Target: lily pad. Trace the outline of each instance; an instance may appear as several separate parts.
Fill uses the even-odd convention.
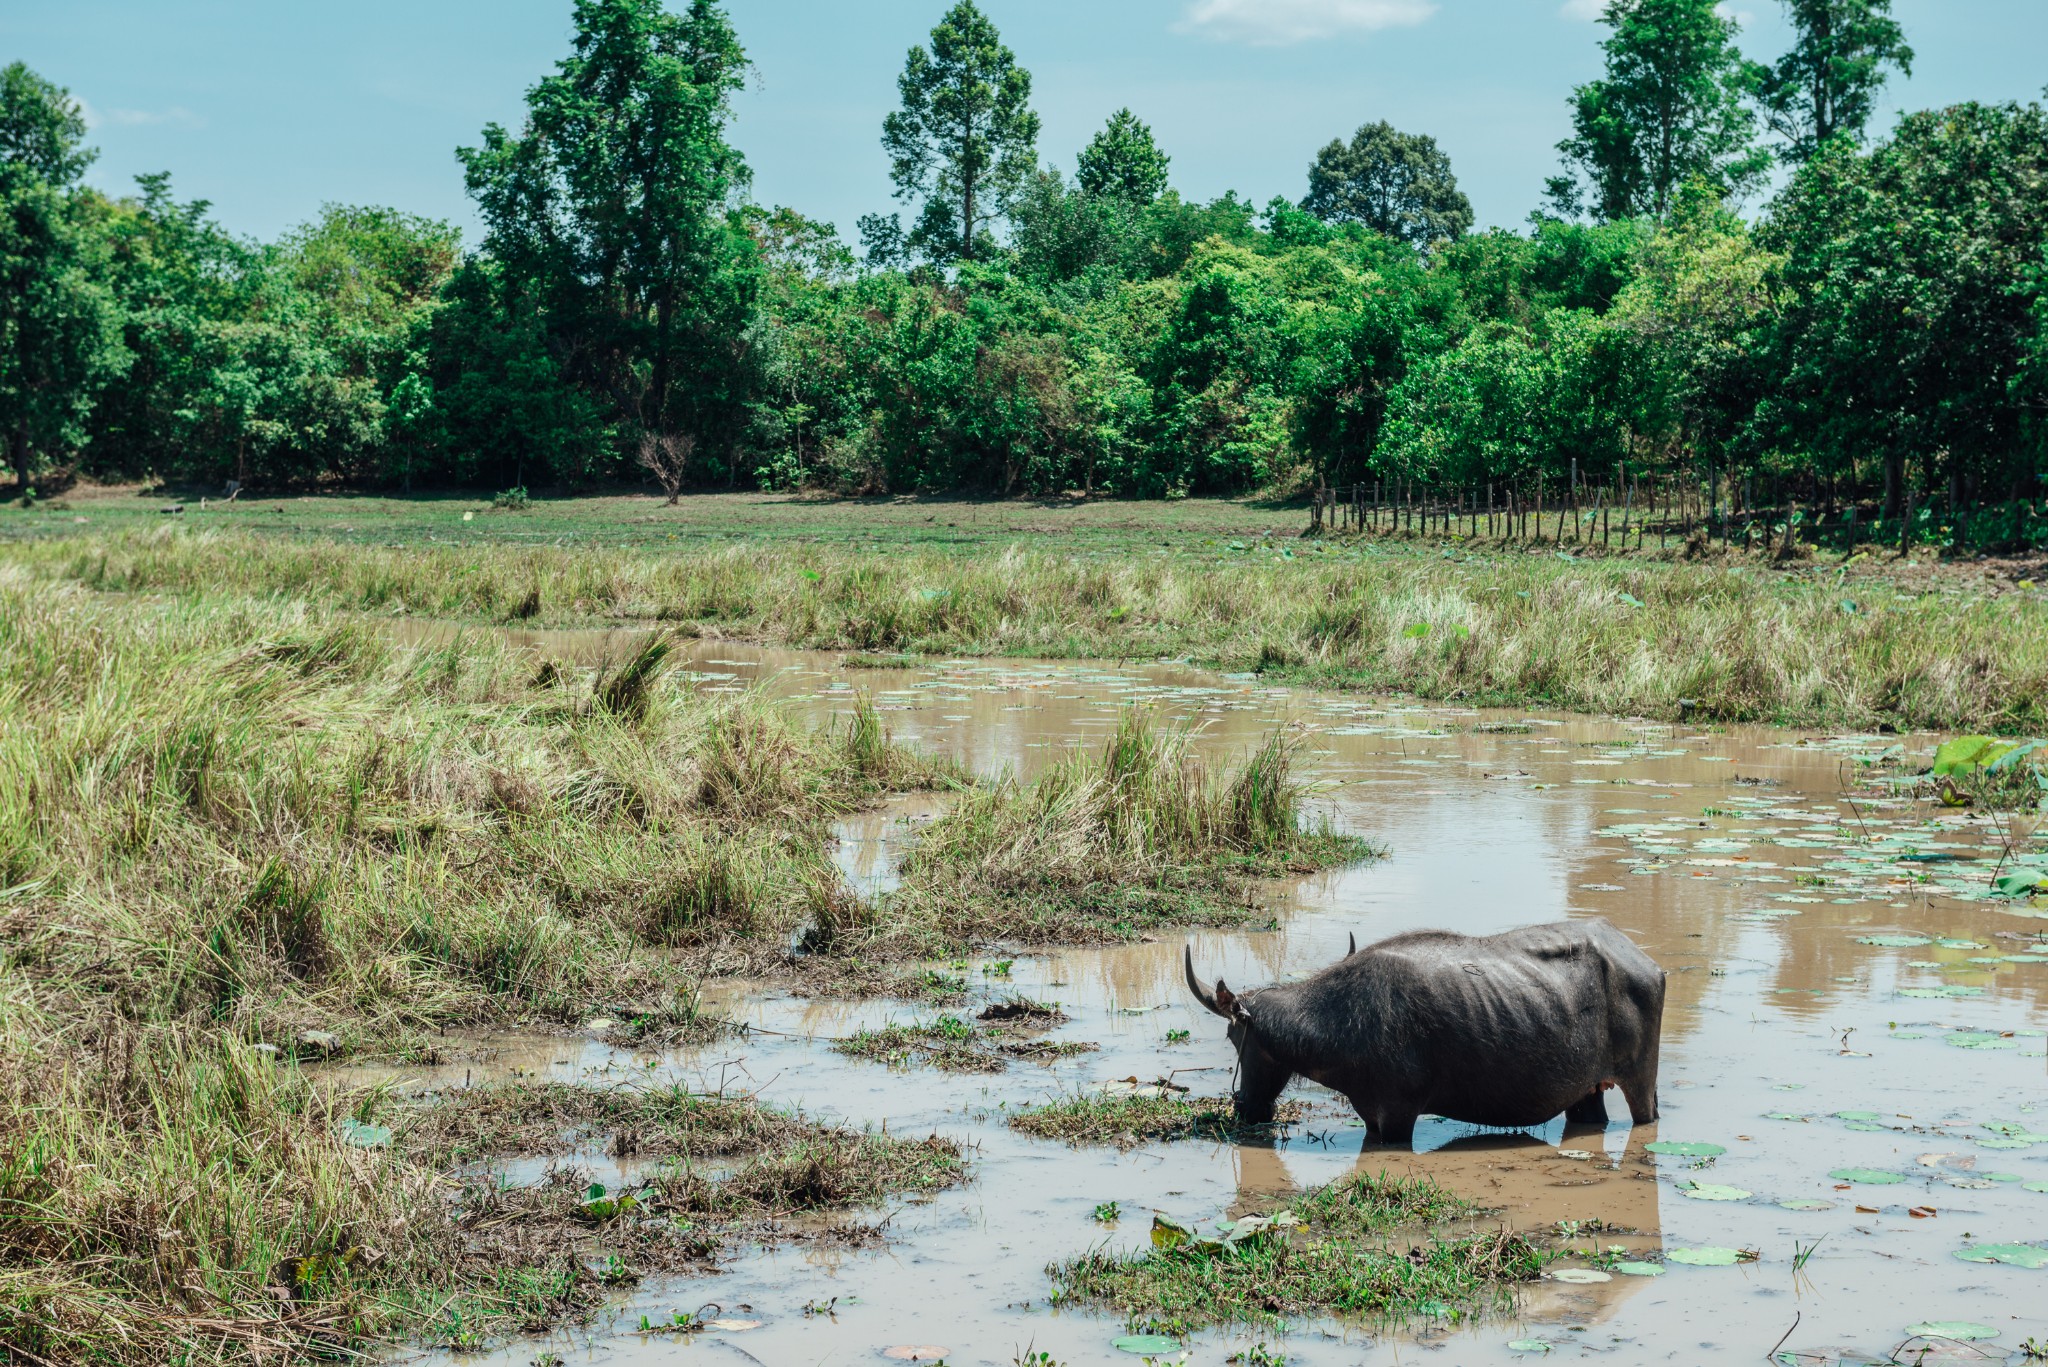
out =
[[[2048,1181],[2023,1184],[2023,1189],[2031,1192],[2043,1194],[2048,1194]]]
[[[1647,1151],[1662,1155],[1689,1157],[1717,1157],[1727,1152],[1724,1146],[1708,1142],[1692,1142],[1657,1140],[1644,1145]]]
[[[1832,1171],[1828,1174],[1834,1181],[1873,1185],[1889,1185],[1903,1183],[1906,1179],[1898,1173],[1866,1168],[1846,1168]]]
[[[1604,1283],[1612,1280],[1611,1275],[1606,1272],[1588,1268],[1564,1268],[1551,1274],[1553,1280],[1566,1284],[1586,1285]]]
[[[1636,1277],[1654,1277],[1664,1275],[1665,1269],[1661,1264],[1637,1261],[1624,1261],[1613,1265],[1613,1271],[1620,1275]]]
[[[1874,1122],[1880,1118],[1880,1113],[1874,1111],[1860,1110],[1844,1110],[1833,1113],[1834,1118],[1847,1121],[1864,1122]]]
[[[2032,1269],[2048,1268],[2048,1249],[2032,1245],[2007,1243],[2003,1244],[1980,1244],[1956,1251],[1954,1256],[1960,1260],[1979,1263],[1997,1263]]]
[[[1553,1350],[1552,1344],[1538,1339],[1521,1339],[1508,1342],[1507,1346],[1510,1351],[1532,1353],[1547,1353]]]
[[[1752,1192],[1736,1187],[1717,1184],[1704,1184],[1695,1182],[1680,1188],[1681,1194],[1692,1199],[1727,1202],[1748,1200],[1753,1196]]]
[[[1674,1262],[1687,1265],[1716,1267],[1733,1266],[1743,1260],[1742,1250],[1732,1248],[1710,1247],[1670,1250],[1666,1255],[1667,1262]]]
[[[1909,1326],[1905,1329],[1909,1335],[1964,1340],[1986,1340],[1998,1337],[2001,1332],[1994,1328],[1966,1321],[1928,1321]]]
[[[1136,1355],[1157,1356],[1176,1353],[1181,1349],[1180,1341],[1171,1337],[1155,1334],[1129,1335],[1115,1339],[1112,1346],[1120,1352]]]
[[[1925,946],[1933,943],[1929,937],[1904,934],[1881,934],[1858,937],[1858,943],[1871,946],[1907,948]]]
[[[1834,1202],[1825,1200],[1806,1198],[1784,1200],[1778,1203],[1782,1208],[1795,1211],[1809,1212],[1830,1210],[1834,1208]]]

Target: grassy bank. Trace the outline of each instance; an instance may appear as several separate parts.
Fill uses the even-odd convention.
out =
[[[1241,892],[1248,873],[1352,848],[1303,829],[1283,747],[1269,747],[1235,775],[1199,771],[1178,739],[1132,717],[1109,752],[1075,758],[1039,787],[972,789],[950,765],[893,744],[872,707],[818,732],[755,697],[700,693],[671,669],[672,639],[654,632],[632,657],[586,667],[535,664],[488,631],[409,649],[364,620],[236,593],[112,595],[0,563],[0,1342],[27,1363],[278,1361],[393,1337],[468,1346],[516,1328],[579,1316],[641,1272],[697,1269],[789,1213],[839,1211],[958,1180],[963,1160],[951,1144],[859,1133],[735,1100],[656,1090],[537,1087],[458,1092],[411,1105],[323,1080],[301,1060],[355,1052],[415,1055],[433,1027],[489,1021],[598,1028],[629,1044],[705,1037],[694,988],[705,975],[787,970],[800,980],[875,977],[877,960],[1051,929],[1007,851],[1021,849],[1083,902],[1095,882],[1172,881],[1183,905]],[[833,819],[895,792],[938,785],[966,789],[938,844],[896,897],[871,904],[849,894],[825,852]],[[1019,999],[872,1047],[991,1068],[1086,1047],[1036,1039],[1058,1013]],[[571,1167],[536,1185],[504,1185],[492,1166],[512,1155],[573,1160],[596,1149],[656,1162],[632,1192],[591,1193]],[[941,887],[975,889],[961,906],[934,911]],[[1098,937],[1116,926],[1073,916],[1060,925]],[[928,996],[954,996],[964,985],[927,975]]]
[[[1443,1225],[1468,1224],[1483,1211],[1425,1180],[1361,1175],[1305,1194],[1269,1218],[1206,1239],[1169,1225],[1150,1252],[1122,1255],[1099,1251],[1048,1269],[1064,1301],[1105,1305],[1167,1332],[1182,1333],[1218,1321],[1274,1321],[1290,1315],[1339,1314],[1382,1320],[1421,1315],[1444,1319],[1505,1305],[1515,1284],[1536,1278],[1544,1258],[1537,1246],[1507,1229],[1444,1231]]]
[[[2038,591],[1864,574],[1874,560],[1829,571],[1776,572],[1759,565],[1660,563],[1302,543],[1277,549],[1219,547],[1202,554],[1084,558],[986,541],[971,553],[906,548],[883,556],[783,539],[671,552],[508,547],[390,548],[160,528],[151,532],[57,536],[0,546],[0,556],[37,580],[118,592],[243,593],[372,613],[560,624],[663,620],[704,632],[881,655],[933,652],[1111,658],[1183,656],[1287,679],[1461,700],[1655,716],[1698,715],[1795,723],[2037,731],[2048,725],[2048,621]]]

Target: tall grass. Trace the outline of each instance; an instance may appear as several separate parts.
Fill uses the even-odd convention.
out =
[[[468,1344],[484,1331],[569,1314],[601,1293],[564,1251],[582,1237],[571,1191],[475,1195],[428,1164],[350,1143],[340,1122],[367,1099],[339,1097],[300,1072],[293,1055],[341,1047],[404,1049],[419,1028],[471,1021],[616,1017],[687,1032],[695,1010],[691,970],[713,955],[780,954],[833,877],[824,850],[830,819],[878,797],[883,781],[937,780],[942,770],[895,752],[885,736],[811,732],[754,697],[712,700],[687,691],[648,650],[619,670],[534,677],[530,663],[484,631],[429,651],[396,649],[378,631],[284,604],[208,598],[147,600],[37,581],[14,566],[0,568],[0,1355],[32,1364],[290,1361],[391,1331]],[[868,1165],[874,1141],[786,1127],[813,1151]],[[502,1232],[478,1238],[459,1196],[504,1205]],[[716,1240],[694,1235],[657,1256],[700,1260]]]
[[[1369,844],[1311,822],[1306,811],[1307,790],[1293,772],[1297,744],[1278,730],[1232,771],[1215,772],[1191,749],[1189,730],[1163,728],[1147,709],[1129,709],[1100,751],[1071,753],[1028,786],[1009,778],[982,785],[925,829],[905,865],[903,885],[888,904],[883,930],[893,936],[926,934],[933,949],[991,934],[1024,941],[1125,938],[1148,926],[1177,922],[1231,922],[1260,917],[1250,880],[1356,861],[1372,854]]]
[[[673,553],[491,547],[385,549],[170,530],[7,544],[0,555],[43,581],[71,581],[112,592],[245,593],[353,610],[497,621],[537,590],[555,622],[652,620],[799,645],[858,651],[1125,657],[1183,655],[1297,679],[1447,698],[1649,715],[2039,731],[2048,725],[2048,617],[2032,596],[1912,591],[1887,580],[1811,570],[1773,572],[1754,565],[1580,561],[1524,556],[1455,559],[1374,549],[1201,561],[1133,556],[1114,564],[1008,547],[967,554],[904,551],[881,557],[834,549],[768,545]]]

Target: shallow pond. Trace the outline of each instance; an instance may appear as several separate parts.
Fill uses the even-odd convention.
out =
[[[1065,1364],[1118,1361],[1119,1316],[1050,1306],[1046,1265],[1098,1246],[1142,1247],[1155,1211],[1202,1223],[1359,1169],[1426,1174],[1524,1224],[1595,1220],[1638,1235],[1586,1234],[1582,1246],[1755,1251],[1736,1266],[1667,1265],[1663,1276],[1532,1284],[1510,1319],[1393,1327],[1301,1322],[1288,1334],[1227,1329],[1195,1338],[1189,1362],[1217,1364],[1261,1341],[1296,1365],[1437,1360],[1462,1364],[1599,1354],[1623,1363],[1756,1363],[1781,1341],[1784,1362],[1881,1361],[1921,1322],[1972,1321],[1999,1334],[1973,1346],[1933,1342],[1934,1352],[2000,1362],[2029,1337],[2048,1343],[2048,1270],[1958,1259],[1970,1246],[2048,1241],[2048,947],[2048,914],[1984,896],[2005,842],[2044,862],[2032,833],[1901,799],[1846,799],[1855,764],[1901,743],[1918,759],[1930,741],[1472,711],[1279,688],[1178,666],[959,661],[913,670],[840,670],[837,657],[703,642],[686,651],[695,688],[763,688],[822,719],[871,694],[897,738],[953,753],[980,771],[1032,771],[1073,746],[1095,744],[1135,702],[1200,725],[1199,748],[1221,762],[1243,755],[1278,723],[1301,728],[1319,801],[1339,824],[1384,844],[1388,859],[1273,890],[1275,930],[1197,933],[1129,946],[964,964],[977,997],[1017,992],[1061,1003],[1073,1018],[1053,1038],[1097,1042],[1101,1051],[984,1078],[850,1061],[828,1046],[861,1026],[932,1014],[896,1003],[824,1003],[727,986],[712,1005],[759,1028],[705,1050],[638,1056],[577,1038],[507,1040],[494,1066],[549,1077],[650,1075],[743,1086],[826,1117],[957,1136],[972,1147],[970,1184],[890,1214],[886,1246],[850,1251],[802,1241],[735,1259],[722,1277],[643,1284],[608,1322],[463,1360],[526,1365],[545,1349],[570,1362],[880,1363],[892,1345],[943,1345],[951,1364],[1010,1364],[1032,1347]],[[1303,975],[1340,957],[1346,945],[1426,926],[1482,934],[1564,916],[1610,917],[1670,972],[1659,1127],[1496,1135],[1426,1119],[1410,1152],[1371,1147],[1340,1100],[1298,1082],[1312,1118],[1262,1146],[1189,1141],[1119,1152],[1024,1138],[1002,1124],[1003,1110],[1125,1078],[1174,1078],[1203,1094],[1228,1090],[1231,1058],[1220,1023],[1190,1001],[1179,972],[1184,937],[1205,974],[1246,986]],[[855,887],[879,893],[932,804],[914,800],[845,825],[838,859]],[[643,1339],[632,1328],[713,1302],[757,1328]],[[632,648],[630,634],[531,633],[526,645],[586,661]],[[1712,1158],[1644,1152],[1658,1138],[1725,1149]],[[492,1065],[467,1061],[408,1074],[444,1082]],[[1098,1223],[1096,1205],[1115,1201],[1121,1219]]]

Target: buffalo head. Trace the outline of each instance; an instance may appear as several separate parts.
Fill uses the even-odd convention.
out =
[[[1260,992],[1234,994],[1220,978],[1212,990],[1205,987],[1194,970],[1191,947],[1184,949],[1184,970],[1191,992],[1205,1008],[1229,1021],[1228,1038],[1238,1056],[1238,1083],[1233,1097],[1238,1121],[1249,1124],[1271,1123],[1276,1100],[1293,1076],[1293,1067],[1276,1059],[1261,1037],[1258,1020]]]

